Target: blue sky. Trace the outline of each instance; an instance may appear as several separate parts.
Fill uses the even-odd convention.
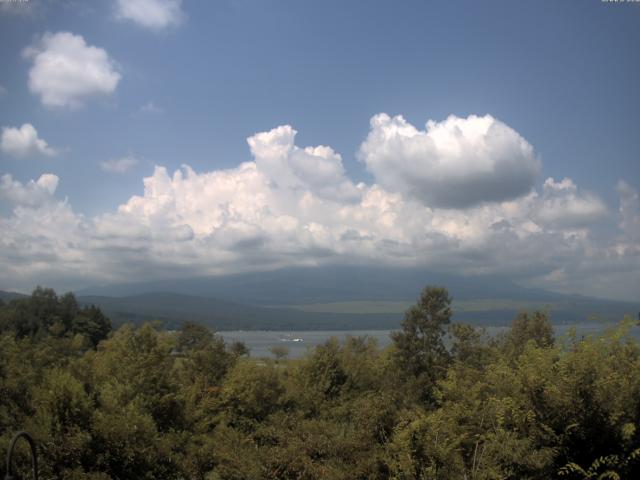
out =
[[[0,150],[0,174],[5,176],[0,214],[10,230],[0,253],[5,263],[4,288],[23,288],[50,278],[64,287],[165,274],[223,273],[250,268],[276,268],[290,263],[315,264],[357,257],[361,262],[415,263],[468,274],[503,273],[522,283],[618,298],[631,298],[640,287],[634,268],[639,265],[637,190],[640,186],[638,115],[640,104],[640,3],[588,1],[440,1],[248,1],[130,0],[128,12],[119,2],[34,1],[0,5],[0,124],[6,131],[30,124],[37,133]],[[471,130],[483,127],[469,117],[488,118],[508,129],[508,146],[493,139],[485,159],[467,143],[453,160],[445,150],[381,139],[369,122],[378,113],[401,117],[420,132],[431,119],[445,130],[459,128],[449,117],[464,120]],[[251,161],[278,191],[265,190],[265,208],[280,220],[256,219],[250,199],[208,197],[208,174],[236,168]],[[102,50],[100,79],[72,72],[56,80],[56,72],[35,69],[59,39],[64,56],[69,43]],[[37,235],[17,210],[29,208],[33,221],[56,205],[63,205],[81,226],[74,241],[53,235],[43,245],[29,239]],[[377,187],[400,202],[388,231],[364,221],[362,212],[343,213]],[[155,166],[165,167],[168,180],[184,163],[193,169],[192,183],[170,187],[173,209],[160,211],[142,183],[165,182]],[[552,250],[536,267],[492,253],[505,239],[489,238],[488,229],[504,220],[511,229],[513,251],[536,255]],[[327,145],[342,158],[315,152],[303,161],[293,153],[275,167],[267,143],[287,141],[300,147]],[[298,131],[294,141],[282,131],[251,152],[246,139],[286,124]],[[195,213],[223,205],[245,215],[240,223]],[[315,210],[289,210],[281,205],[302,200],[306,192],[324,202]],[[105,228],[106,217],[124,233],[117,242],[85,232]],[[189,229],[179,248],[155,229]],[[303,178],[296,169],[305,162],[305,169],[337,168],[331,175]],[[253,252],[261,261],[244,262],[243,242],[262,246]],[[311,241],[282,228],[283,219],[296,220],[293,231],[311,232]],[[115,219],[135,194],[149,204],[124,209],[128,217]],[[423,217],[430,227],[422,231],[400,216]],[[88,267],[90,251],[110,252],[107,259]],[[454,201],[438,191],[452,188],[471,193]],[[122,253],[129,234],[145,240],[133,250]],[[209,204],[184,206],[189,195],[208,199]],[[345,184],[330,195],[320,182]],[[379,125],[379,133],[394,130],[393,120]],[[433,260],[444,255],[464,259],[458,263]],[[363,241],[356,246],[344,242],[352,233]],[[519,138],[534,150],[528,153],[517,149]],[[44,174],[54,174],[57,180],[34,183]],[[491,170],[488,177],[478,165],[486,160]],[[63,265],[70,257],[79,263],[72,268]],[[344,213],[343,223],[327,220]],[[233,176],[230,183],[249,181]]]

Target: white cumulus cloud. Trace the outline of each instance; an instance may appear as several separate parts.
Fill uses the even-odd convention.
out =
[[[105,171],[113,173],[125,173],[138,164],[138,159],[130,155],[120,158],[112,159],[100,162],[100,167]]]
[[[51,148],[44,139],[39,138],[37,130],[31,124],[27,123],[18,128],[10,127],[3,127],[0,143],[0,149],[5,153],[17,157],[23,157],[34,154],[38,154],[52,156],[56,154],[55,149]]]
[[[275,128],[268,132],[257,133],[247,140],[259,170],[268,176],[273,185],[278,188],[309,190],[322,197],[347,199],[358,197],[358,191],[345,174],[341,156],[326,146],[299,148],[294,144],[296,132],[289,124]]]
[[[544,183],[542,197],[535,215],[539,221],[547,225],[565,228],[586,226],[606,216],[608,211],[602,200],[593,194],[586,192],[579,192],[577,187],[571,179],[566,178],[558,182],[549,177]]]
[[[27,206],[39,206],[45,203],[55,201],[54,195],[60,178],[53,174],[42,174],[37,181],[31,180],[26,184],[22,184],[20,181],[14,180],[10,174],[5,174],[0,179],[0,196],[7,200],[14,205]]]
[[[252,159],[229,169],[197,172],[186,165],[172,173],[160,165],[144,181],[144,193],[127,198],[117,209],[88,219],[74,212],[67,202],[54,197],[58,178],[49,174],[22,185],[7,174],[2,178],[0,192],[15,208],[6,218],[0,212],[0,278],[18,279],[30,287],[49,278],[70,287],[93,282],[133,281],[154,278],[217,274],[329,263],[416,266],[462,274],[503,274],[541,282],[545,285],[593,294],[594,282],[587,279],[598,277],[599,295],[615,294],[616,286],[637,283],[640,277],[639,203],[637,191],[627,184],[620,184],[620,228],[606,234],[592,235],[590,228],[607,210],[596,196],[581,191],[571,179],[548,179],[541,189],[527,187],[521,195],[504,200],[483,200],[460,209],[426,204],[424,198],[407,191],[387,188],[381,182],[354,184],[345,173],[340,155],[328,146],[297,146],[293,127],[286,125],[248,137]]]
[[[116,18],[131,21],[147,29],[158,31],[166,28],[180,25],[185,20],[185,14],[182,9],[182,0],[116,0]]]
[[[512,199],[525,194],[530,190],[540,169],[540,163],[534,154],[533,147],[513,129],[489,115],[463,118],[450,116],[442,122],[428,121],[425,130],[418,130],[401,116],[392,117],[383,113],[372,117],[370,133],[360,149],[359,156],[379,184],[390,191],[395,191],[423,201],[426,205],[448,208],[468,207],[484,202],[497,202]]]
[[[84,37],[68,32],[46,33],[32,46],[25,49],[22,54],[33,62],[29,74],[28,84],[32,93],[39,95],[43,104],[50,107],[58,107],[77,108],[83,105],[86,100],[92,97],[109,95],[114,92],[121,78],[116,64],[104,49],[86,44]]]

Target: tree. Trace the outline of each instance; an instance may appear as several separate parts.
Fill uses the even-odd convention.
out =
[[[58,297],[53,289],[37,287],[30,297],[15,299],[0,310],[0,331],[11,331],[17,339],[26,337],[36,340],[40,340],[48,337],[63,338],[69,338],[79,334],[87,338],[93,347],[108,336],[112,329],[111,322],[98,307],[93,306],[80,308],[74,295],[70,292]]]
[[[274,345],[276,346],[272,346],[269,350],[273,354],[275,358],[277,363],[287,358],[290,352],[289,348],[287,346],[281,345]]]
[[[452,338],[451,353],[452,360],[471,368],[480,369],[491,359],[491,350],[482,337],[487,333],[482,329],[477,329],[471,325],[458,323],[453,323],[449,329],[449,333]]]
[[[339,342],[336,337],[332,337],[323,344],[317,346],[311,355],[306,358],[301,367],[301,375],[306,388],[308,392],[313,392],[313,397],[317,400],[323,400],[331,398],[336,398],[340,393],[343,386],[347,380],[347,375],[343,367],[341,360],[341,351]]]
[[[438,379],[444,376],[450,358],[443,342],[444,328],[450,321],[453,312],[450,307],[452,300],[445,287],[427,286],[423,290],[417,303],[408,310],[402,323],[402,331],[392,333],[392,339],[396,350],[395,354],[396,360],[403,374],[410,378],[415,378],[419,394],[423,400],[432,400],[432,389]]]
[[[524,312],[519,313],[513,321],[510,329],[504,339],[504,345],[506,352],[514,358],[520,355],[529,341],[533,341],[538,347],[547,348],[554,345],[553,329],[546,312],[536,311],[531,314]]]
[[[201,350],[210,345],[214,339],[214,335],[208,328],[193,322],[188,321],[183,324],[178,337],[176,346],[179,351],[186,352],[197,350]]]
[[[94,347],[101,341],[107,338],[112,329],[110,319],[104,315],[98,307],[92,305],[79,312],[72,322],[71,327],[71,333],[80,334],[86,336]]]
[[[284,393],[284,387],[275,368],[269,364],[258,364],[249,360],[244,360],[239,362],[230,370],[225,379],[221,392],[221,405],[226,417],[227,423],[235,427],[250,428],[261,422],[270,414],[279,409]]]
[[[228,346],[228,350],[233,357],[237,358],[250,355],[250,351],[244,342],[240,341],[234,341]]]

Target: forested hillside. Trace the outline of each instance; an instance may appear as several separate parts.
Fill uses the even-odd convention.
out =
[[[42,479],[455,479],[640,478],[640,345],[628,333],[638,327],[629,317],[614,330],[594,338],[554,338],[548,317],[539,311],[519,314],[506,334],[490,340],[474,327],[452,322],[451,300],[446,289],[428,286],[405,316],[400,330],[393,334],[392,347],[382,350],[369,338],[350,338],[343,345],[332,339],[300,360],[286,360],[286,352],[278,352],[278,360],[250,358],[241,344],[227,345],[208,329],[188,322],[178,331],[165,331],[151,324],[135,327],[126,325],[113,332],[110,322],[97,307],[79,307],[72,294],[58,296],[51,290],[37,289],[32,296],[0,303],[0,450],[5,451],[13,433],[24,428],[35,436],[39,447]],[[448,332],[454,338],[451,348],[444,348],[443,336]],[[26,456],[17,461],[26,466]]]

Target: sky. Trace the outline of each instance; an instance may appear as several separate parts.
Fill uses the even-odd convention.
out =
[[[0,289],[26,291],[40,284],[64,290],[102,284],[332,264],[411,266],[464,275],[501,275],[522,285],[615,299],[637,300],[640,289],[640,119],[640,2],[576,1],[505,1],[115,0],[88,2],[70,0],[0,1]]]

